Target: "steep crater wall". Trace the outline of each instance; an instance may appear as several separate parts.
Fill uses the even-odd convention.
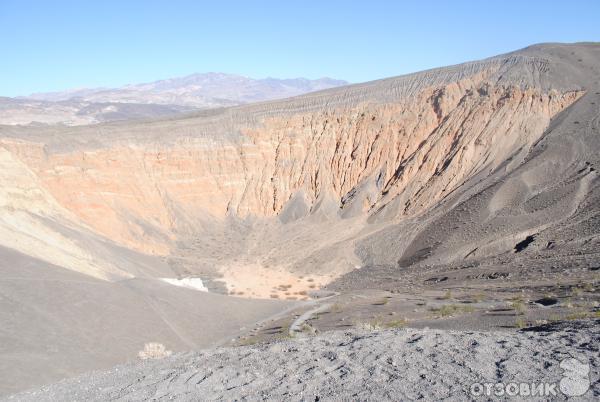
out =
[[[517,150],[528,147],[539,138],[553,116],[578,98],[582,92],[541,91],[513,86],[493,85],[479,75],[449,85],[427,88],[416,97],[392,103],[367,103],[352,107],[266,118],[256,126],[239,128],[243,135],[237,140],[184,138],[167,147],[160,143],[119,145],[64,153],[47,152],[43,145],[5,141],[3,145],[31,169],[58,203],[98,233],[128,247],[151,254],[168,254],[178,232],[193,230],[196,222],[208,219],[222,219],[225,215],[269,217],[279,214],[294,194],[302,190],[301,200],[307,213],[323,196],[332,200],[339,206],[342,216],[368,214],[394,201],[400,215],[416,214],[433,205],[468,178],[482,171],[495,169]]]

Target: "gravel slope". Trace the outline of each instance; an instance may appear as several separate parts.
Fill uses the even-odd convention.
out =
[[[553,324],[517,332],[468,332],[402,329],[368,332],[336,332],[321,336],[236,348],[221,348],[213,350],[175,355],[165,359],[115,367],[109,371],[91,373],[34,391],[8,397],[8,401],[34,401],[179,400],[395,400],[417,399],[436,400],[472,400],[469,389],[472,383],[548,382],[556,384],[557,397],[550,395],[550,399],[566,399],[560,390],[563,371],[560,366],[561,360],[572,357],[589,363],[590,372],[574,380],[583,385],[591,384],[591,388],[578,400],[596,400],[600,395],[598,346],[600,342],[600,321]]]
[[[116,282],[104,281],[54,266],[0,246],[0,355],[0,396],[50,383],[93,370],[107,369],[121,363],[137,360],[137,353],[148,343],[157,342],[174,352],[212,347],[231,337],[242,329],[281,312],[293,304],[281,301],[241,299],[182,288],[151,278],[139,278]]]

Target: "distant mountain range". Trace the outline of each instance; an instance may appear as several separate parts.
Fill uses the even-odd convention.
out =
[[[77,89],[58,92],[36,93],[29,96],[14,98],[0,98],[0,124],[54,124],[77,125],[92,124],[100,122],[162,116],[200,109],[214,108],[290,97],[306,93],[349,84],[345,81],[326,78],[312,80],[304,78],[286,79],[267,78],[263,79],[255,79],[238,75],[219,73],[204,73],[146,83],[129,85],[118,88],[91,88]]]

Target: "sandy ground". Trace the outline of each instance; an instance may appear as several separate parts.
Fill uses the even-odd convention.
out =
[[[91,370],[106,368],[129,361],[135,361],[146,343],[156,342],[175,352],[211,347],[226,341],[260,321],[278,314],[293,306],[294,302],[270,300],[249,300],[204,292],[171,285],[158,279],[140,278],[111,283],[45,263],[11,250],[0,247],[0,370],[0,395],[50,383]]]
[[[581,322],[533,327],[526,331],[491,333],[429,330],[402,330],[335,332],[322,336],[237,348],[226,348],[176,355],[165,359],[115,367],[109,371],[91,373],[34,391],[8,397],[6,401],[44,401],[67,400],[73,401],[212,400],[288,400],[309,401],[370,400],[374,401],[418,399],[433,400],[477,400],[471,393],[472,384],[548,383],[550,394],[529,400],[566,400],[565,392],[572,394],[585,392],[582,396],[572,400],[597,400],[600,395],[599,322]],[[475,386],[474,392],[486,392]]]
[[[314,290],[322,287],[332,280],[331,275],[310,275],[306,276],[295,274],[286,270],[266,269],[257,264],[252,265],[238,266],[226,268],[222,272],[223,277],[218,280],[225,284],[230,295],[263,299],[269,298],[274,299],[299,300],[308,300],[308,293]]]

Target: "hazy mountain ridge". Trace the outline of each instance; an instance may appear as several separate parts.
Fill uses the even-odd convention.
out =
[[[0,98],[0,124],[11,125],[45,124],[86,125],[109,121],[151,118],[177,114],[198,109],[204,109],[239,105],[247,103],[285,98],[348,84],[346,81],[324,78],[313,80],[304,78],[284,79],[269,78],[255,79],[244,76],[220,73],[201,73],[146,83],[128,85],[117,88],[83,88],[56,92],[36,93],[24,97],[10,98]]]
[[[90,102],[116,102],[139,103],[173,104],[200,107],[210,106],[216,103],[220,106],[283,98],[344,85],[349,82],[325,77],[313,80],[304,78],[282,79],[273,78],[255,79],[239,75],[209,72],[192,74],[187,76],[167,79],[146,83],[126,85],[118,88],[86,88],[55,92],[35,93],[23,98],[28,99],[51,101],[61,101],[78,99]]]
[[[144,119],[165,117],[181,113],[189,112],[197,109],[193,107],[175,105],[105,102],[90,102],[79,99],[55,101],[35,100],[16,98],[0,97],[0,124],[9,125],[61,125],[76,126],[94,124],[111,121]]]

